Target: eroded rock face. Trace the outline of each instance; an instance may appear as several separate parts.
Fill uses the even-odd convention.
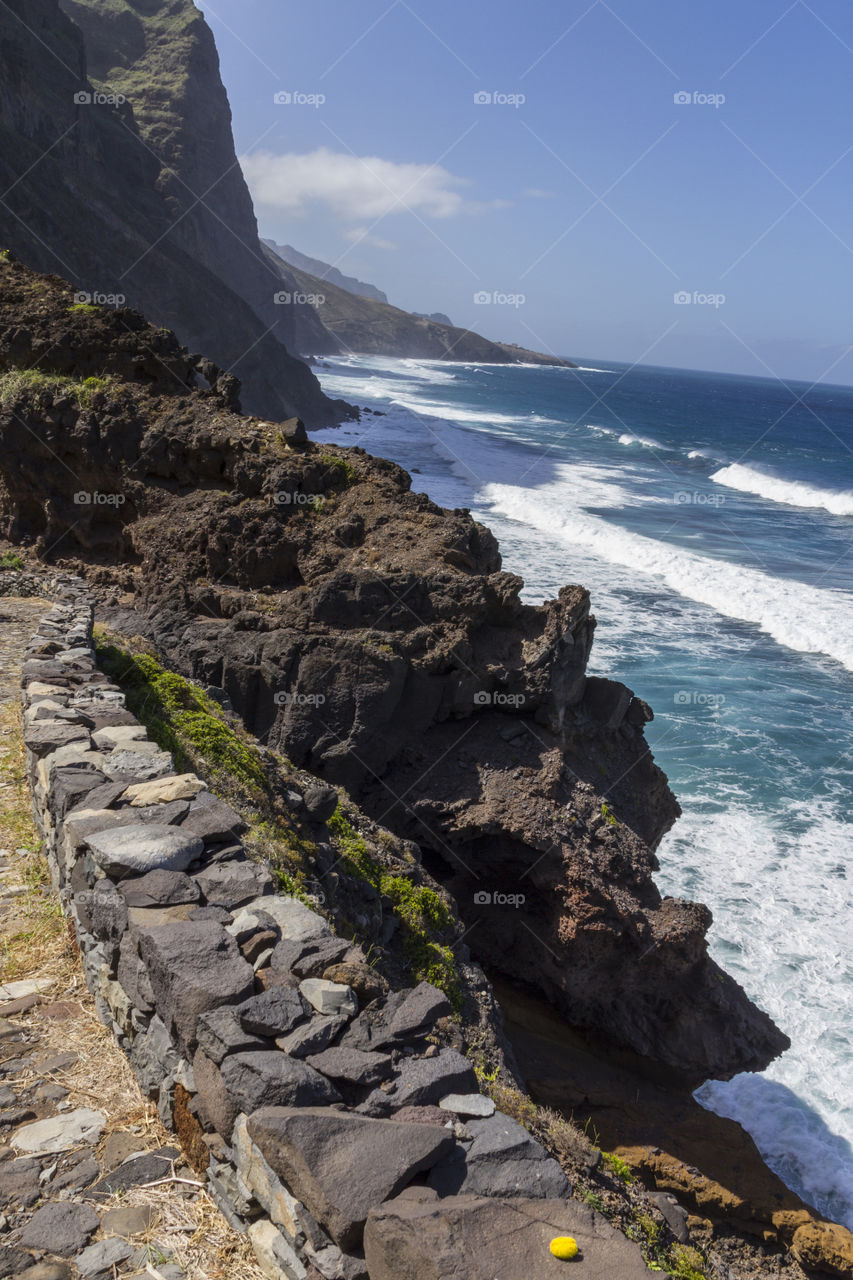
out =
[[[24,396],[0,416],[0,530],[75,557],[114,603],[110,620],[156,642],[168,664],[225,695],[253,733],[338,789],[344,786],[364,811],[414,844],[430,872],[455,895],[476,958],[545,994],[573,1026],[588,1028],[675,1071],[689,1083],[764,1067],[789,1042],[707,956],[709,912],[699,905],[662,898],[654,884],[655,846],[680,811],[643,737],[650,710],[623,685],[585,675],[595,626],[586,589],[570,585],[541,607],[521,603],[522,579],[502,571],[496,539],[464,510],[446,511],[412,490],[402,468],[354,449],[290,442],[274,425],[239,416],[219,394],[187,390],[154,394],[126,374],[116,356],[114,382],[86,407]],[[59,315],[68,316],[68,290],[58,281],[38,280],[16,264],[0,264],[11,287],[0,300],[0,367],[21,332],[15,311],[24,298],[30,346],[47,349]],[[320,843],[334,796],[306,794],[302,807]],[[70,489],[79,485],[126,501],[81,509]],[[122,344],[106,323],[94,332],[106,361]],[[51,461],[57,451],[77,478],[66,484]],[[196,877],[230,874],[225,863]],[[208,903],[220,899],[203,883]]]

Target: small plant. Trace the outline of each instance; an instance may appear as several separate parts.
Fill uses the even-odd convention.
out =
[[[578,1192],[580,1198],[590,1207],[596,1212],[603,1213],[605,1206],[600,1196],[593,1192],[588,1190],[580,1189]]]
[[[339,806],[328,822],[329,829],[337,838],[341,848],[343,865],[348,874],[367,881],[383,897],[389,901],[402,929],[403,947],[414,977],[419,981],[426,981],[444,991],[457,1011],[461,1002],[460,984],[452,948],[445,940],[455,935],[455,920],[451,910],[435,890],[413,883],[408,877],[387,872],[371,855],[364,840],[354,829]]]
[[[79,408],[89,408],[95,395],[108,389],[113,382],[109,377],[89,377],[82,379],[46,373],[36,369],[13,369],[0,376],[0,406],[7,408],[21,399],[29,400],[42,407],[64,397],[74,400]]]
[[[0,554],[0,570],[13,570],[18,571],[24,569],[24,562],[20,556],[10,551]]]
[[[602,1159],[614,1175],[627,1185],[630,1185],[634,1180],[634,1175],[629,1165],[618,1156],[613,1153],[602,1151]]]
[[[69,306],[68,311],[72,313],[83,314],[100,314],[101,308],[95,304],[87,303],[76,303]]]
[[[338,456],[329,454],[322,454],[319,460],[332,474],[332,483],[342,488],[348,488],[357,482],[357,473],[348,461]]]
[[[601,815],[608,824],[609,825],[614,828],[620,826],[613,812],[606,802],[601,804]]]
[[[668,1274],[678,1280],[707,1280],[704,1257],[698,1250],[692,1247],[683,1245],[674,1245],[670,1252],[668,1267]]]

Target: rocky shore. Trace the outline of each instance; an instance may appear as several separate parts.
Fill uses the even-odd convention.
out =
[[[652,711],[622,685],[585,675],[594,629],[587,591],[574,585],[540,608],[520,603],[521,580],[502,571],[496,540],[465,511],[445,511],[411,490],[404,470],[360,450],[313,445],[301,421],[275,423],[239,414],[239,386],[132,312],[76,307],[69,284],[32,274],[6,254],[0,265],[0,534],[29,558],[86,575],[41,635],[23,680],[41,687],[27,713],[34,786],[61,893],[74,913],[89,980],[122,1044],[161,1054],[153,1087],[188,1151],[233,1169],[277,1231],[279,1194],[231,1159],[245,1132],[275,1174],[327,1233],[324,1245],[303,1226],[284,1241],[301,1261],[329,1247],[357,1260],[364,1240],[368,1273],[428,1275],[406,1244],[439,1222],[432,1252],[441,1259],[448,1233],[469,1231],[489,1276],[493,1204],[438,1213],[420,1196],[386,1214],[378,1208],[405,1185],[380,1187],[363,1218],[341,1222],[309,1195],[287,1153],[291,1118],[276,1116],[275,1137],[250,1127],[265,1106],[346,1111],[386,1126],[404,1104],[431,1109],[454,1093],[470,1099],[488,1076],[518,1099],[529,1044],[509,1045],[484,971],[524,984],[572,1034],[591,1037],[655,1083],[659,1120],[702,1079],[761,1069],[789,1043],[707,954],[708,910],[658,894],[654,848],[679,811],[642,733]],[[810,1227],[808,1265],[839,1276],[839,1240],[800,1204],[776,1206],[799,1220],[690,1201],[694,1193],[608,1119],[608,1135],[652,1187],[683,1195],[701,1232],[756,1232],[777,1249]],[[203,764],[244,786],[251,812],[205,795]],[[88,631],[89,601],[115,634],[134,638],[131,652],[107,643],[96,667]],[[413,992],[432,1011],[400,1040],[388,1028]],[[557,1231],[557,1220],[515,1204],[513,1233]],[[247,754],[209,708],[234,712],[259,746]],[[193,768],[175,768],[176,724],[195,737]],[[408,1164],[409,1182],[457,1155],[438,1144],[432,1166]],[[707,1275],[762,1275],[734,1260]],[[131,833],[144,808],[149,826],[141,853]],[[490,1116],[453,1112],[469,1133]],[[91,687],[103,686],[109,707],[94,707]],[[126,888],[151,872],[138,902]],[[780,1254],[788,1276],[798,1278],[793,1254]],[[213,1006],[249,1010],[222,1020]],[[148,727],[122,699],[132,694]],[[571,1111],[566,1093],[546,1100]],[[590,1255],[601,1225],[591,1220]]]

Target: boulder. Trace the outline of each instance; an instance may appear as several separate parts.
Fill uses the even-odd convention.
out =
[[[332,963],[321,975],[326,980],[349,986],[355,993],[361,1007],[365,1007],[373,1001],[388,995],[389,985],[386,979],[368,964],[356,962]]]
[[[182,822],[182,826],[200,837],[208,844],[237,838],[246,828],[246,823],[232,807],[208,791],[202,791],[193,801],[187,815]]]
[[[289,1057],[280,1051],[243,1052],[227,1056],[221,1064],[220,1071],[225,1087],[239,1109],[250,1114],[263,1107],[302,1107],[325,1106],[341,1101],[340,1094],[328,1080],[303,1062]]]
[[[267,870],[255,863],[244,859],[219,862],[196,873],[194,877],[207,903],[233,909],[253,900],[265,893],[271,893],[273,886],[273,878]]]
[[[158,869],[137,878],[123,881],[118,888],[129,907],[142,908],[188,904],[200,902],[200,890],[197,883],[183,872]]]
[[[414,1177],[428,1169],[453,1147],[453,1137],[445,1130],[428,1126],[397,1124],[324,1109],[264,1108],[249,1117],[247,1128],[250,1137],[274,1171],[344,1251],[359,1246],[369,1210],[404,1188]]]
[[[309,1065],[331,1079],[357,1085],[369,1086],[388,1079],[393,1072],[391,1056],[371,1052],[367,1052],[349,1048],[338,1047],[329,1049],[306,1058]]]
[[[244,1031],[254,1035],[274,1038],[288,1033],[308,1018],[310,1011],[308,1003],[297,990],[285,987],[276,987],[251,998],[237,1007],[236,1014]]]
[[[474,1140],[468,1145],[460,1145],[443,1161],[431,1171],[428,1184],[442,1196],[469,1195],[557,1199],[570,1195],[571,1187],[558,1162],[549,1156],[521,1125],[503,1114],[497,1114],[489,1118],[466,1121],[466,1127]]]
[[[97,865],[109,875],[119,880],[129,875],[140,875],[156,869],[183,871],[203,852],[203,842],[197,837],[183,833],[176,827],[140,823],[91,835],[86,838],[86,843]]]
[[[586,1206],[570,1200],[486,1199],[466,1196],[434,1201],[400,1197],[371,1211],[364,1234],[365,1259],[371,1280],[496,1280],[564,1280],[570,1272],[589,1280],[650,1280],[639,1248]],[[580,1250],[577,1261],[570,1265],[550,1254],[550,1241],[559,1235],[575,1238]]]
[[[320,1054],[331,1045],[339,1034],[347,1025],[348,1019],[342,1015],[315,1015],[309,1023],[303,1024],[285,1036],[276,1039],[279,1048],[296,1058],[306,1058],[313,1054]]]
[[[400,1046],[425,1037],[430,1034],[438,1020],[449,1015],[453,1011],[450,1002],[443,992],[425,981],[410,991],[393,995],[377,1018],[364,1014],[352,1025],[343,1042],[357,1048],[387,1049]]]
[[[81,1251],[100,1225],[100,1220],[90,1205],[67,1201],[47,1204],[36,1212],[26,1225],[19,1241],[25,1248],[45,1251],[52,1254],[68,1257]]]
[[[236,1006],[224,1005],[200,1016],[196,1030],[198,1045],[211,1061],[219,1065],[228,1054],[269,1049],[269,1042],[259,1036],[246,1031],[241,1024]]]
[[[202,1014],[223,1004],[237,1004],[248,997],[254,989],[254,974],[252,968],[241,956],[235,942],[219,924],[211,921],[183,921],[139,931],[139,954],[146,966],[157,1010],[184,1055],[188,1056],[195,1044],[197,1020]]]
[[[407,1058],[400,1063],[394,1087],[386,1092],[374,1090],[365,1104],[369,1114],[387,1115],[389,1111],[404,1106],[422,1106],[440,1103],[442,1098],[454,1093],[469,1094],[477,1091],[476,1075],[470,1062],[455,1050],[445,1048],[433,1057]]]
[[[820,1221],[813,1221],[798,1228],[793,1237],[792,1251],[797,1260],[804,1266],[832,1276],[849,1278],[853,1273],[853,1234],[841,1225]]]

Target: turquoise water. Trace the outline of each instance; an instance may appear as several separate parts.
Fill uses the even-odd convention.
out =
[[[656,709],[648,738],[685,811],[661,847],[660,890],[704,901],[713,909],[712,952],[792,1037],[793,1049],[764,1073],[708,1084],[697,1094],[704,1104],[745,1124],[769,1162],[791,1186],[828,1215],[853,1227],[853,826],[851,819],[853,664],[853,389],[782,384],[771,380],[600,364],[579,371],[357,358],[330,362],[318,371],[327,391],[386,413],[325,435],[394,459],[413,471],[414,486],[444,505],[469,508],[499,536],[506,568],[525,577],[525,599],[540,602],[571,581],[590,588],[598,624],[591,671],[622,679]]]

